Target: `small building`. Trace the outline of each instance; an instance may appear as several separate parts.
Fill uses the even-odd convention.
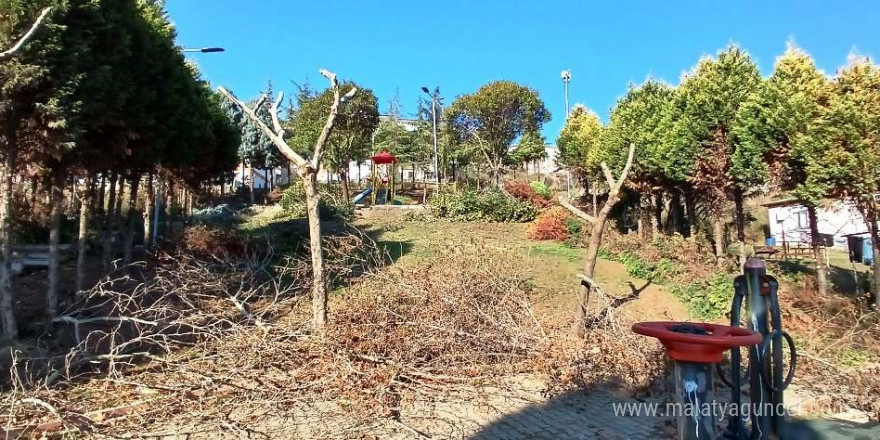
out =
[[[823,241],[823,246],[847,249],[848,236],[859,235],[868,229],[861,214],[852,203],[836,200],[828,200],[816,208],[818,231]],[[798,199],[785,199],[762,204],[768,209],[769,237],[773,239],[777,245],[787,244],[791,246],[806,245],[811,243],[808,213],[806,208]]]

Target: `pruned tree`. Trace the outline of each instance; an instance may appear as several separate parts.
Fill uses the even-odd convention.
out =
[[[283,100],[283,93],[280,93],[269,111],[272,122],[271,128],[257,115],[258,109],[249,107],[224,88],[219,88],[220,93],[236,104],[245,114],[273,143],[284,156],[296,166],[298,175],[304,186],[306,196],[313,278],[312,302],[313,324],[314,331],[321,332],[325,326],[328,312],[327,277],[325,271],[321,239],[321,227],[319,215],[319,198],[317,177],[338,115],[340,105],[354,97],[358,89],[353,87],[344,95],[341,94],[336,74],[323,69],[319,72],[330,81],[333,98],[329,113],[314,145],[311,160],[306,159],[291,148],[285,140],[285,133],[278,115],[278,109]]]
[[[595,285],[593,278],[604,231],[608,216],[621,199],[621,193],[633,163],[635,148],[635,144],[630,144],[626,160],[617,178],[606,162],[602,161],[600,165],[609,189],[608,197],[595,217],[588,214],[573,205],[561,195],[559,198],[560,204],[580,218],[590,223],[592,227],[584,265],[583,282],[583,288],[578,291],[578,302],[576,312],[575,331],[579,334],[583,334],[585,318],[587,317],[588,305],[591,290]]]

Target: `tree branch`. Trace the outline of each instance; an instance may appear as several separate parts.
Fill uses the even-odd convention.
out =
[[[284,130],[280,122],[278,114],[278,110],[281,103],[283,101],[284,93],[280,92],[275,102],[270,109],[270,113],[274,127],[275,132],[283,137]]]
[[[16,43],[13,47],[1,53],[0,54],[0,61],[5,61],[15,56],[16,54],[33,36],[42,23],[53,9],[51,7],[47,7],[42,11],[40,15],[31,27]]]
[[[584,212],[580,209],[571,204],[570,202],[560,195],[558,199],[560,204],[565,208],[578,217],[592,224],[596,224],[596,218]]]
[[[605,162],[601,162],[602,169],[609,184],[609,194],[616,195],[618,194],[623,184],[626,180],[634,159],[634,154],[635,146],[632,142],[629,147],[628,157],[624,167],[618,179],[615,180],[611,171]]]
[[[247,117],[263,131],[272,141],[282,154],[299,168],[312,168],[311,164],[301,156],[295,152],[288,146],[283,137],[283,133],[276,133],[265,124],[257,115],[254,110],[250,109],[246,104],[235,97],[223,87],[219,87],[217,91],[241,108]],[[262,106],[263,98],[258,103]]]
[[[612,172],[606,163],[603,161],[600,165],[603,172],[606,180],[608,184],[609,188],[614,189],[617,183],[614,177]]]
[[[624,169],[622,171],[618,181],[618,186],[615,191],[619,191],[621,186],[625,182],[627,178],[633,163],[635,147],[634,143],[631,143],[629,147],[628,156]]]
[[[330,81],[334,96],[334,101],[324,126],[316,142],[314,150],[314,155],[310,166],[317,172],[320,168],[320,161],[322,160],[323,152],[329,139],[335,120],[338,115],[338,111],[342,98],[340,95],[339,86],[336,74],[323,69],[319,72]],[[357,88],[352,88],[345,96],[347,101],[357,93]]]

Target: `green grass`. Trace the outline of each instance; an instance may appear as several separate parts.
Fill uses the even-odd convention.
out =
[[[535,242],[526,246],[526,253],[529,255],[537,255],[560,258],[571,262],[581,261],[584,259],[585,251],[579,248],[572,248],[560,243],[548,241],[543,241],[541,242]]]

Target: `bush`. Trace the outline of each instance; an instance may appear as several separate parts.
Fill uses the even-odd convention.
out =
[[[320,192],[319,209],[319,217],[323,220],[344,220],[348,221],[354,218],[354,206],[322,188]],[[300,218],[307,216],[307,205],[305,199],[305,192],[304,187],[301,181],[297,181],[288,187],[282,195],[279,203],[284,210],[291,216]]]
[[[706,279],[696,280],[684,285],[675,285],[671,287],[671,292],[688,306],[690,313],[694,318],[706,320],[718,318],[725,315],[730,308],[730,303],[733,293],[732,275],[722,272],[718,272]]]
[[[527,230],[527,236],[532,239],[539,240],[553,240],[563,242],[567,240],[572,236],[568,224],[570,215],[563,207],[554,207],[541,212],[534,221],[530,224]]]
[[[551,191],[544,182],[538,181],[532,181],[529,185],[532,190],[537,194],[546,199],[550,199],[551,195]]]
[[[468,190],[453,192],[441,192],[432,196],[430,202],[431,210],[437,217],[460,221],[516,222],[528,222],[534,220],[538,213],[537,208],[528,203],[522,202],[508,197],[499,191],[494,189],[483,192]]]
[[[532,186],[524,182],[518,181],[509,181],[505,183],[505,190],[514,198],[522,202],[527,202],[539,208],[545,208],[551,205],[548,199],[535,191]]]

